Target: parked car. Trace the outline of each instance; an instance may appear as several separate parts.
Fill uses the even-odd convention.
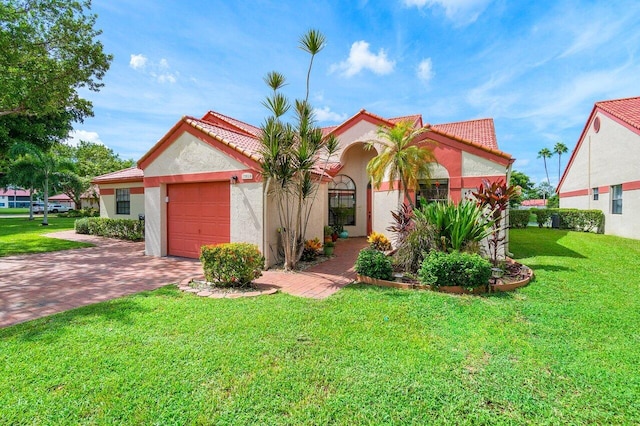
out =
[[[48,213],[58,213],[67,212],[71,209],[69,207],[64,205],[58,204],[48,203]],[[33,205],[33,213],[44,213],[44,203],[40,202],[34,202]]]

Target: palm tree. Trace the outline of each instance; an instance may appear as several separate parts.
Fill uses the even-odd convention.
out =
[[[542,158],[544,162],[545,171],[547,179],[547,182],[550,183],[547,166],[546,160],[547,158],[551,158],[553,154],[548,148],[542,148],[538,153],[538,157],[536,158]]]
[[[39,169],[38,179],[44,195],[44,209],[42,226],[48,226],[48,198],[50,186],[56,183],[59,177],[64,173],[69,171],[73,171],[74,165],[68,160],[56,156],[49,152],[45,152],[32,144],[24,142],[14,144],[10,151],[11,156],[25,158]]]
[[[28,188],[30,193],[30,197],[29,220],[33,220],[33,197],[36,188],[43,179],[42,172],[37,161],[35,161],[31,155],[24,155],[12,162],[9,167],[7,175],[7,181],[14,185],[24,188]]]
[[[561,142],[557,142],[554,147],[554,153],[558,154],[558,183],[559,185],[561,174],[561,155],[568,152],[568,149],[566,145]]]
[[[394,182],[398,180],[399,200],[402,193],[409,200],[409,204],[413,207],[413,202],[409,196],[409,191],[417,189],[419,178],[430,178],[430,164],[436,162],[432,147],[424,145],[418,145],[413,142],[417,137],[428,130],[424,128],[416,128],[412,121],[403,121],[390,128],[380,128],[377,133],[381,140],[369,142],[366,146],[369,150],[377,144],[381,144],[382,148],[380,153],[369,161],[366,168],[367,172],[371,177],[374,188],[378,190],[387,175],[391,184],[390,191],[396,188]]]

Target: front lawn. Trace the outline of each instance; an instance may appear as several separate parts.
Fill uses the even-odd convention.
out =
[[[44,234],[63,230],[74,229],[75,218],[61,218],[51,215],[48,218],[49,226],[42,226],[42,217],[36,217],[34,221],[29,221],[28,218],[0,218],[0,257],[18,254],[37,253],[79,248],[91,246],[90,244],[63,240],[59,239],[46,237],[41,234]]]
[[[511,251],[538,274],[535,282],[517,292],[485,297],[463,296],[352,285],[322,302],[280,294],[256,298],[212,300],[178,292],[173,286],[80,309],[0,330],[0,424],[115,424],[443,424],[637,424],[640,420],[640,376],[637,369],[640,358],[640,294],[638,286],[640,242],[599,235],[532,228],[511,231]]]
[[[10,215],[19,214],[21,215],[25,214],[29,214],[29,208],[27,207],[25,208],[4,208],[0,209],[0,215]]]

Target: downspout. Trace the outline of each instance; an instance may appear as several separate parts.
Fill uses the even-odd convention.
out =
[[[508,203],[507,208],[507,213],[505,217],[505,227],[506,231],[504,249],[504,253],[505,259],[508,255],[513,256],[509,249],[510,235],[509,229],[510,217],[510,206]],[[513,161],[508,164],[506,171],[507,185],[508,188],[510,180],[512,171],[512,167]]]
[[[266,263],[265,270],[270,263],[270,259],[271,253],[268,249],[268,193],[271,177],[267,178],[263,192],[263,223],[262,227],[263,237],[263,254]]]

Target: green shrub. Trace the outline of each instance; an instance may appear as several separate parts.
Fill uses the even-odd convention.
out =
[[[89,234],[89,231],[88,218],[84,218],[80,219],[77,219],[74,224],[75,232],[79,234]]]
[[[562,209],[550,209],[541,209],[535,211],[538,219],[538,227],[546,226],[550,228],[552,215],[557,214],[559,217],[559,228],[578,231],[604,233],[604,213],[599,210]]]
[[[144,221],[140,221],[131,219],[121,219],[95,218],[90,218],[76,219],[76,232],[107,237],[133,241],[139,241],[144,240]],[[82,232],[78,231],[78,227],[80,228]]]
[[[510,227],[515,228],[526,228],[528,225],[530,217],[530,210],[520,210],[510,209],[509,214],[509,221]]]
[[[201,250],[200,259],[202,263],[205,277],[208,281],[223,287],[248,287],[253,280],[261,276],[264,263],[264,258],[256,245],[247,243],[226,243],[222,244],[201,246]]]
[[[83,218],[81,217],[98,217],[100,212],[96,209],[90,208],[85,208],[80,210],[70,210],[67,212],[58,214],[58,217]]]
[[[476,254],[457,252],[448,253],[432,251],[425,259],[418,273],[421,283],[430,285],[434,287],[447,286],[461,286],[469,289],[488,285],[491,274],[491,263],[485,259]]]
[[[452,203],[433,203],[426,205],[423,204],[420,208],[415,210],[415,220],[421,220],[426,221],[433,226],[436,238],[440,245],[439,249],[444,251],[465,250],[467,246],[472,247],[477,243],[490,234],[491,230],[492,220],[485,215],[482,208],[478,207],[474,202],[464,201],[456,205]]]
[[[382,252],[367,247],[367,248],[361,250],[358,255],[355,266],[355,270],[358,274],[377,279],[389,280],[392,279],[393,269],[391,259]]]

